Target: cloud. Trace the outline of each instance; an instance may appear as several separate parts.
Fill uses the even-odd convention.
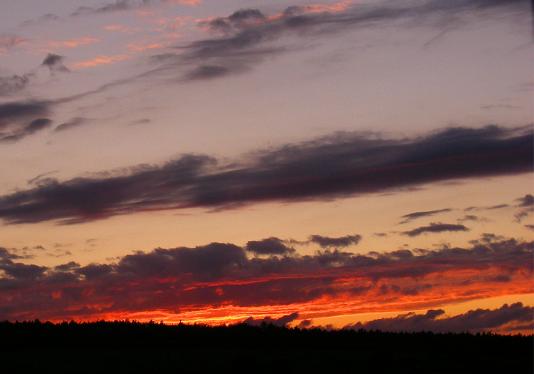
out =
[[[292,202],[340,198],[399,189],[452,179],[473,178],[531,172],[533,167],[533,136],[529,130],[489,126],[480,129],[452,128],[413,138],[393,139],[350,133],[338,134],[305,142],[259,151],[240,160],[226,163],[206,155],[186,155],[160,166],[145,166],[131,169],[127,174],[108,173],[103,177],[77,178],[0,196],[0,218],[9,223],[26,223],[56,220],[62,223],[76,223],[136,212],[200,207],[221,209],[262,202]],[[48,108],[39,103],[25,103],[22,108],[0,107],[0,118],[29,116],[27,108],[37,114]]]
[[[534,213],[534,196],[530,194],[528,194],[518,199],[519,203],[518,207],[521,208],[514,216],[517,222],[521,222],[524,218],[528,217],[533,211]]]
[[[318,235],[312,235],[309,239],[310,242],[317,244],[323,248],[342,248],[347,247],[353,245],[357,245],[361,241],[362,237],[359,235],[348,235],[340,237],[330,237]]]
[[[25,89],[28,85],[32,76],[31,74],[24,74],[22,75],[14,75],[10,76],[0,77],[0,96],[7,96],[15,94]]]
[[[534,307],[526,306],[519,302],[510,305],[506,304],[497,309],[479,309],[471,310],[465,313],[454,316],[446,316],[445,311],[441,309],[435,310],[429,310],[424,314],[418,314],[412,313],[404,314],[391,318],[386,318],[350,325],[345,328],[354,329],[377,330],[396,332],[406,332],[429,331],[441,333],[454,332],[486,332],[493,331],[498,332],[504,330],[513,331],[515,326],[524,326],[525,322],[532,326],[534,313]],[[526,327],[524,331],[530,331]]]
[[[264,324],[272,325],[282,327],[287,327],[288,324],[294,321],[298,318],[299,314],[296,312],[274,319],[272,317],[268,316],[261,319],[254,319],[252,316],[243,321],[243,323],[248,325],[255,326],[260,326]]]
[[[308,255],[294,253],[290,256],[247,256],[247,249],[230,243],[214,243],[196,247],[158,248],[148,252],[137,252],[121,257],[115,262],[80,265],[71,261],[53,268],[18,262],[17,257],[6,251],[0,251],[0,319],[51,319],[58,320],[76,318],[127,318],[138,313],[157,310],[178,320],[204,320],[269,315],[274,319],[296,312],[304,319],[362,312],[415,309],[485,297],[532,292],[532,259],[534,243],[508,239],[476,242],[470,247],[445,247],[438,249],[399,250],[394,252],[358,254],[327,250]]]
[[[64,56],[62,56],[55,54],[49,53],[45,58],[42,63],[41,65],[47,67],[50,71],[51,73],[64,72],[69,72],[69,70],[64,64]]]
[[[198,41],[179,47],[176,54],[167,54],[165,68],[177,67],[181,68],[185,65],[192,65],[193,69],[184,75],[184,79],[201,79],[204,75],[193,73],[202,70],[202,66],[217,66],[219,73],[223,71],[227,74],[206,75],[210,79],[247,71],[267,58],[282,53],[298,50],[304,46],[302,42],[294,41],[292,46],[273,46],[274,43],[291,36],[304,37],[312,37],[316,40],[320,36],[339,33],[363,27],[377,27],[399,21],[410,20],[440,28],[450,23],[451,19],[480,12],[498,11],[501,16],[505,12],[512,14],[527,14],[529,10],[528,2],[524,0],[505,1],[461,0],[450,2],[435,0],[417,2],[376,2],[372,4],[357,4],[353,6],[347,0],[332,4],[321,4],[289,7],[283,12],[272,15],[264,14],[261,10],[250,8],[240,9],[226,17],[218,17],[199,21],[198,25],[218,35],[214,37]]]
[[[70,120],[59,125],[53,130],[56,132],[60,132],[72,129],[83,125],[90,121],[89,119],[81,117],[77,117],[70,119]]]
[[[521,107],[516,105],[506,104],[492,104],[488,105],[485,105],[481,106],[481,109],[489,110],[496,109],[511,109],[509,110],[521,109]]]
[[[262,24],[268,20],[266,16],[258,9],[241,9],[236,11],[227,17],[217,17],[206,21],[202,21],[198,24],[201,26],[208,27],[213,32],[218,32],[224,34],[229,34],[233,32],[240,31],[244,29]]]
[[[20,75],[15,74],[15,75],[0,77],[0,96],[9,96],[17,94],[26,89],[37,75],[35,69],[31,71]],[[48,54],[40,65],[40,67],[45,67],[53,74],[59,72],[67,72],[69,71],[63,63],[64,58],[65,57],[53,54]]]
[[[518,199],[520,208],[521,207],[529,207],[534,206],[534,196],[530,194],[528,194]]]
[[[42,24],[43,23],[58,21],[62,18],[61,17],[55,14],[49,13],[43,15],[36,18],[27,20],[21,23],[20,25],[21,27],[25,27]]]
[[[97,67],[97,66],[113,64],[117,62],[128,60],[131,56],[124,54],[119,54],[117,55],[100,55],[87,60],[79,61],[72,64],[73,67],[78,69],[89,68]]]
[[[437,215],[438,214],[452,211],[453,210],[449,208],[445,208],[445,209],[434,210],[428,211],[422,211],[410,213],[402,216],[403,220],[400,223],[402,224],[410,222],[419,218]]]
[[[435,223],[431,223],[427,226],[424,226],[403,232],[403,234],[412,237],[418,236],[422,234],[429,233],[454,232],[465,231],[470,231],[466,226],[459,224]]]
[[[186,75],[185,79],[193,81],[194,80],[204,80],[208,79],[217,78],[236,72],[235,70],[231,70],[225,66],[211,65],[202,65],[197,67]]]
[[[102,5],[98,7],[94,7],[82,6],[76,9],[70,16],[79,16],[97,14],[101,14],[120,11],[124,11],[132,9],[132,8],[141,6],[149,2],[144,0],[139,2],[135,1],[127,0],[117,0],[114,2]]]
[[[76,9],[71,15],[75,17],[82,16],[94,15],[118,12],[137,9],[148,6],[153,4],[162,3],[176,4],[190,6],[195,6],[200,4],[202,0],[115,0],[115,1],[96,7],[82,6]]]
[[[251,241],[247,242],[246,246],[246,250],[256,255],[287,255],[295,252],[295,249],[287,246],[284,241],[278,238],[274,237],[270,237],[259,241]]]
[[[464,222],[468,221],[477,222],[483,222],[488,221],[486,218],[477,216],[478,215],[464,215],[463,217],[458,219],[458,222]]]
[[[470,243],[474,245],[480,244],[484,244],[505,240],[505,237],[503,236],[492,233],[483,233],[480,238],[475,240],[471,240]]]
[[[464,211],[468,212],[472,211],[483,210],[497,210],[507,208],[511,206],[508,204],[498,204],[496,205],[484,207],[471,206],[464,209]]]
[[[17,141],[29,135],[33,134],[46,128],[51,125],[51,120],[45,117],[50,115],[51,103],[44,101],[16,101],[0,104],[0,142],[10,142]]]
[[[5,277],[13,278],[22,281],[33,281],[43,276],[44,272],[46,271],[46,267],[38,266],[32,264],[28,265],[21,263],[17,263],[13,261],[18,259],[27,258],[26,256],[20,256],[12,253],[4,248],[0,247],[0,275],[2,271]]]
[[[128,124],[129,126],[144,125],[148,124],[152,122],[151,119],[147,118],[143,118],[132,121]]]
[[[85,37],[76,38],[72,39],[60,40],[53,40],[48,42],[47,44],[49,48],[76,48],[80,46],[89,45],[95,43],[100,40],[94,37],[85,36]]]
[[[19,36],[11,34],[0,34],[0,54],[6,53],[7,52],[13,48],[25,42],[27,40]]]
[[[3,247],[0,247],[0,261],[10,261],[12,260],[26,258],[23,256],[17,255],[17,254]]]
[[[146,277],[172,275],[184,275],[188,274],[194,280],[209,280],[221,277],[224,274],[231,272],[246,263],[246,259],[244,251],[239,247],[233,244],[217,243],[211,243],[211,244],[193,249],[188,248],[164,249],[159,248],[148,254],[140,253],[123,257],[119,263],[117,268],[117,272],[126,274],[131,273]]]

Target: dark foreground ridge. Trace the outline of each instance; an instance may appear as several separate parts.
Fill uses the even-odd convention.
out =
[[[167,325],[154,323],[121,322],[69,323],[53,324],[36,322],[17,323],[0,322],[0,358],[4,372],[17,373],[27,372],[82,373],[207,373],[211,372],[296,373],[374,373],[378,372],[441,373],[489,373],[494,372],[533,373],[533,336],[505,336],[489,334],[388,333],[375,331],[304,329],[290,328],[267,325],[258,326],[238,325],[223,327],[211,327],[196,325]]]

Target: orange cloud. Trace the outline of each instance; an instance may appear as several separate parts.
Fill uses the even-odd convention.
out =
[[[119,55],[114,55],[108,56],[104,55],[98,56],[88,60],[82,61],[77,62],[72,65],[73,67],[78,69],[89,68],[95,67],[103,65],[107,65],[126,60],[130,58],[130,55],[121,54]]]
[[[26,42],[26,39],[23,38],[16,35],[0,35],[0,54],[3,54],[15,47]]]
[[[191,6],[197,6],[201,4],[202,2],[202,0],[167,0],[167,3],[182,5]]]
[[[330,4],[322,4],[320,3],[307,5],[297,6],[298,11],[304,14],[325,13],[337,13],[342,12],[348,9],[353,2],[352,0],[343,0],[336,3]],[[269,20],[274,21],[283,18],[286,14],[283,12],[268,17]]]
[[[302,6],[303,11],[306,13],[317,13],[328,12],[335,13],[344,11],[352,4],[352,0],[344,0],[333,4],[315,4]]]
[[[153,43],[140,44],[138,43],[129,43],[127,47],[129,51],[134,52],[143,52],[148,50],[159,49],[166,47],[166,44],[159,42],[155,42]]]
[[[111,32],[130,33],[134,31],[131,27],[125,25],[119,24],[111,24],[103,27],[104,30]]]

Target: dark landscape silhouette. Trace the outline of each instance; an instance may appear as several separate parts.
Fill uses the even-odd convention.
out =
[[[98,373],[175,372],[248,372],[271,373],[275,371],[286,372],[321,372],[350,373],[354,372],[471,373],[486,372],[532,373],[533,336],[521,335],[506,336],[488,333],[479,334],[459,333],[438,334],[429,332],[411,333],[388,333],[379,331],[310,329],[290,328],[265,323],[258,326],[244,324],[216,327],[201,325],[146,323],[124,321],[83,323],[67,322],[57,324],[34,322],[1,322],[0,326],[2,366],[10,372]]]

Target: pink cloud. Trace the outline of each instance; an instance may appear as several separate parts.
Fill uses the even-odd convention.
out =
[[[0,54],[4,54],[5,53],[11,49],[27,41],[23,38],[16,35],[0,35]]]
[[[79,38],[63,40],[57,40],[49,41],[46,45],[50,48],[76,48],[80,46],[88,45],[93,44],[100,41],[99,39],[92,37],[81,37]]]
[[[81,69],[86,68],[90,68],[99,66],[103,65],[107,65],[126,60],[130,58],[130,56],[125,54],[121,54],[119,55],[113,55],[107,56],[105,55],[97,56],[91,59],[77,62],[72,65],[75,68]]]
[[[111,24],[103,27],[104,30],[106,31],[113,32],[126,33],[130,33],[134,31],[134,29],[126,25],[118,24]]]
[[[134,52],[143,52],[148,50],[159,49],[166,47],[166,43],[156,42],[152,42],[154,43],[143,43],[145,44],[139,43],[129,43],[127,47],[129,51]]]
[[[202,0],[166,0],[167,3],[174,4],[189,6],[197,6],[201,4],[202,2]]]

